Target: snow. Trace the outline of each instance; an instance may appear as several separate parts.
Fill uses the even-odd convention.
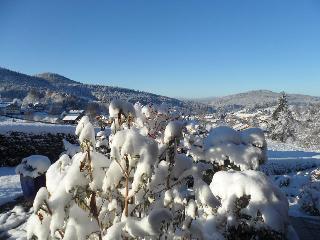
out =
[[[243,131],[237,131],[229,127],[223,126],[212,129],[207,137],[204,141],[205,156],[207,160],[214,162],[218,162],[220,165],[224,165],[224,161],[228,160],[233,163],[237,166],[239,166],[241,170],[252,169],[258,169],[259,165],[266,161],[266,143],[263,132],[259,129],[255,128],[248,129]]]
[[[246,214],[254,218],[258,216],[258,212],[262,214],[263,222],[273,229],[280,232],[285,233],[286,231],[286,227],[289,221],[288,214],[288,202],[283,193],[276,187],[269,180],[262,172],[250,170],[240,172],[232,171],[227,172],[225,171],[220,171],[215,174],[210,185],[213,194],[221,198],[222,207],[218,209],[220,213],[229,214],[233,217],[232,213],[236,212],[235,205],[236,198],[251,196],[247,206],[241,210],[241,213]]]
[[[204,143],[205,148],[208,148],[215,145],[223,143],[232,143],[237,145],[241,144],[241,137],[239,133],[235,130],[229,127],[225,126],[221,126],[221,127],[214,128],[209,134]]]
[[[126,116],[128,116],[130,114],[133,116],[135,116],[135,110],[134,106],[130,103],[125,101],[119,100],[114,100],[110,103],[109,107],[109,111],[110,117],[115,118],[117,118],[119,113],[123,114]]]
[[[60,156],[60,157],[55,163],[51,165],[46,173],[46,180],[47,178],[46,184],[47,188],[50,193],[53,193],[57,187],[61,182],[65,174],[66,169],[71,165],[72,161],[69,157],[68,155],[64,154]]]
[[[315,177],[319,171],[320,165],[319,152],[313,151],[299,147],[289,143],[286,144],[272,141],[268,141],[268,148],[271,148],[268,152],[268,162],[261,166],[261,170],[266,173],[276,186],[278,186],[284,194],[286,194],[289,204],[289,215],[296,217],[308,217],[313,214],[309,210],[318,208],[316,203],[320,197],[318,194],[320,187],[319,180]],[[305,208],[306,204],[312,207]]]
[[[138,104],[131,108],[131,104],[116,100],[110,106],[114,118],[119,117],[118,113],[129,114],[135,119],[123,116],[112,124],[118,124],[116,131],[112,131],[108,144],[111,149],[110,154],[102,154],[95,146],[101,147],[110,135],[100,131],[97,135],[97,145],[94,128],[87,117],[83,117],[74,131],[79,137],[80,143],[91,142],[92,147],[87,149],[64,142],[66,150],[56,162],[50,166],[46,173],[47,181],[47,188],[41,188],[38,192],[33,205],[36,212],[29,217],[32,212],[18,207],[12,209],[8,215],[0,214],[0,220],[17,218],[18,225],[9,225],[4,231],[12,236],[26,237],[26,225],[28,225],[27,237],[36,236],[41,239],[52,238],[60,238],[58,229],[64,232],[64,239],[84,239],[101,233],[103,239],[120,239],[124,237],[154,239],[161,234],[163,238],[202,239],[223,239],[229,226],[236,226],[241,218],[245,223],[256,229],[267,227],[286,234],[292,230],[289,224],[288,208],[290,214],[301,214],[305,210],[317,211],[319,203],[319,171],[317,167],[320,161],[318,152],[311,152],[282,149],[275,143],[271,142],[271,150],[267,152],[267,146],[263,132],[259,129],[253,128],[242,131],[236,131],[227,127],[217,127],[205,133],[205,126],[190,121],[185,130],[183,122],[167,116],[169,110],[164,106],[150,106],[144,107]],[[212,167],[211,161],[223,164],[224,160],[229,160],[244,171],[219,171],[214,174],[210,187],[202,178],[202,173]],[[239,200],[247,199],[247,205],[239,207]],[[195,147],[199,150],[189,155],[185,153]],[[175,141],[173,147],[168,143],[175,139],[183,139],[183,141]],[[315,202],[311,210],[305,207]],[[186,185],[188,181],[193,181],[193,186]],[[211,160],[208,164],[199,160]],[[268,153],[271,162],[266,162]],[[5,176],[11,179],[18,176]],[[99,209],[97,216],[94,209]],[[127,202],[128,209],[123,208]],[[24,223],[29,216],[28,224]],[[260,168],[263,172],[255,171]]]
[[[116,160],[111,163],[112,167],[109,168],[106,174],[103,185],[104,190],[117,186],[124,173],[122,173],[119,165],[120,164],[124,170],[126,168],[124,158],[128,158],[129,168],[136,167],[132,184],[132,188],[129,194],[132,195],[137,190],[142,179],[141,179],[143,175],[147,176],[151,175],[151,170],[152,164],[156,161],[156,157],[158,153],[158,147],[154,141],[142,135],[135,129],[125,129],[117,132],[114,136],[112,141],[111,150],[111,158]]]
[[[213,212],[210,212],[219,205],[219,202],[213,194],[214,193],[209,187],[200,177],[194,179],[195,198],[198,203],[205,207],[207,206],[211,208],[209,214]]]
[[[64,139],[63,138],[63,143],[65,151],[65,155],[66,154],[71,157],[81,150],[79,145],[73,144],[72,144],[66,140]]]
[[[171,220],[173,216],[169,210],[165,208],[157,208],[159,209],[154,209],[149,215],[140,220],[135,219],[133,218],[129,218],[127,219],[125,228],[128,233],[133,237],[139,237],[154,236],[160,233],[160,230],[166,221]]]
[[[74,121],[80,116],[78,115],[67,115],[62,119],[65,121]]]
[[[164,141],[165,143],[169,143],[170,141],[174,139],[178,139],[182,138],[182,131],[184,124],[183,126],[183,122],[179,121],[173,121],[169,122],[165,129],[164,136]]]
[[[30,216],[32,212],[32,208],[27,212],[20,206],[15,206],[13,209],[4,213],[0,214],[0,239],[26,239],[26,221]]]
[[[16,168],[16,174],[20,174],[24,176],[28,176],[34,178],[35,178],[41,175],[47,171],[51,164],[51,163],[48,157],[41,155],[32,155],[28,157],[21,160],[23,161]]]
[[[12,122],[6,121],[4,122],[0,122],[0,134],[4,134],[5,135],[10,133],[11,132],[19,132],[26,133],[39,134],[50,133],[54,134],[59,133],[70,134],[74,135],[75,127],[76,126],[68,125],[50,124],[40,123],[36,123],[16,122]]]
[[[0,170],[0,206],[8,202],[10,202],[22,195],[22,193],[20,181],[20,176],[15,174],[15,168],[11,167],[1,167]]]
[[[80,143],[82,143],[86,140],[89,141],[92,146],[95,146],[95,131],[93,125],[89,122],[90,123],[86,123],[83,128],[80,135],[79,134],[79,139]]]
[[[46,201],[47,202],[49,198],[49,193],[46,187],[43,187],[38,190],[37,195],[33,203],[33,207],[35,212],[38,212],[40,208],[44,201]]]

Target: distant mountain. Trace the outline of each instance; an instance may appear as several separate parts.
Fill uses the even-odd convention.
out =
[[[24,98],[31,89],[41,92],[48,92],[46,91],[56,92],[60,94],[64,94],[71,95],[77,98],[83,99],[88,102],[93,101],[99,101],[108,102],[115,98],[126,100],[133,102],[139,101],[143,104],[150,103],[157,104],[166,103],[172,106],[185,106],[185,102],[179,100],[146,92],[133,90],[124,88],[89,84],[84,84],[70,79],[55,73],[43,73],[32,76],[25,74],[9,70],[10,69],[0,68],[0,93],[3,98]]]
[[[236,94],[230,95],[222,97],[215,97],[203,99],[199,99],[196,101],[210,105],[216,108],[222,108],[228,110],[246,108],[252,108],[267,107],[276,105],[279,97],[281,93],[274,92],[267,90],[257,90]],[[312,96],[297,94],[287,94],[289,104],[294,105],[303,105],[315,103],[320,103],[320,97],[316,97]]]
[[[0,66],[0,87],[5,87],[13,85],[21,87],[31,87],[44,88],[48,88],[52,85],[49,82],[41,78],[34,76],[32,76],[17,72],[9,70],[10,69],[1,68]]]
[[[48,82],[56,84],[80,84],[80,83],[70,79],[58,74],[54,73],[46,72],[47,73],[43,73],[35,75],[35,77],[36,77],[47,80]]]

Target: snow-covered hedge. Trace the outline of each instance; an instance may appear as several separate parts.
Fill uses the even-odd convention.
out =
[[[41,239],[54,238],[65,239],[220,239],[235,237],[244,231],[248,238],[281,238],[287,235],[288,225],[288,204],[286,199],[278,189],[270,183],[263,173],[251,170],[241,172],[229,171],[219,171],[214,173],[210,186],[203,180],[203,173],[211,169],[213,161],[218,163],[227,159],[242,169],[255,169],[266,160],[265,155],[266,146],[263,133],[257,129],[240,132],[225,128],[219,128],[208,133],[199,133],[200,127],[190,127],[188,121],[178,118],[176,112],[164,106],[142,106],[138,104],[133,105],[119,101],[115,101],[110,104],[112,134],[99,133],[95,138],[94,128],[86,116],[82,118],[75,130],[81,144],[81,150],[68,151],[47,170],[47,187],[39,190],[34,202],[34,213],[28,221],[28,238],[37,237]],[[220,149],[226,151],[215,156],[211,155]],[[105,151],[101,146],[107,147],[110,151]],[[108,144],[99,144],[108,139]]]

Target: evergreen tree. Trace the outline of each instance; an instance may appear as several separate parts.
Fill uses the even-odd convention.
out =
[[[268,128],[269,130],[269,135],[273,140],[277,140],[282,142],[286,142],[289,138],[294,138],[295,132],[294,127],[294,123],[295,121],[291,112],[288,105],[287,96],[283,91],[278,101],[278,105],[272,115],[272,119],[270,123]]]

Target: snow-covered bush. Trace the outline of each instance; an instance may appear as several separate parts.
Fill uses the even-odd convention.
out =
[[[263,131],[257,128],[253,128],[242,131],[236,131],[228,127],[223,126],[215,128],[210,131],[208,137],[204,141],[204,153],[206,161],[216,162],[220,165],[224,165],[231,164],[238,167],[242,170],[251,169],[258,169],[259,165],[266,161],[266,143]]]
[[[108,153],[110,148],[109,147],[109,137],[111,133],[107,130],[102,130],[104,131],[99,131],[96,136],[96,143],[95,147],[97,151],[101,153],[106,154]]]
[[[234,229],[250,236],[263,234],[278,237],[286,233],[289,221],[288,214],[288,203],[286,198],[280,190],[270,182],[268,178],[261,172],[250,170],[239,172],[230,170],[232,171],[221,171],[216,173],[213,177],[210,187],[214,195],[218,196],[221,200],[221,206],[218,210],[219,215],[224,217],[228,229]]]
[[[98,133],[96,137],[93,127],[86,116],[82,118],[76,129],[76,133],[79,137],[81,151],[67,151],[47,171],[47,187],[39,190],[34,202],[34,214],[30,217],[28,225],[28,238],[37,237],[41,239],[53,238],[64,239],[222,239],[235,236],[233,231],[241,224],[248,236],[285,236],[288,224],[287,218],[288,204],[277,188],[270,184],[264,174],[252,170],[243,172],[223,171],[219,167],[215,168],[213,178],[204,179],[204,173],[227,160],[239,167],[239,170],[255,169],[266,160],[266,143],[262,131],[258,129],[251,129],[241,132],[237,132],[229,128],[222,127],[214,129],[209,133],[199,125],[184,121],[173,111],[164,106],[135,105],[117,100],[110,104],[110,112],[111,134],[106,130]],[[110,153],[100,153],[103,145]]]
[[[318,168],[314,170],[313,170],[310,175],[311,179],[310,178],[311,181],[304,185],[300,194],[298,202],[302,210],[311,215],[319,216],[320,214],[320,169]]]
[[[105,174],[105,169],[110,163],[103,155],[94,151],[95,136],[93,127],[87,117],[83,117],[76,128],[76,134],[79,136],[82,152],[76,153],[71,159],[66,155],[62,155],[58,161],[50,167],[47,173],[47,188],[40,189],[34,201],[34,210],[36,215],[32,216],[29,221],[28,238],[36,236],[40,239],[47,239],[49,236],[53,238],[60,237],[60,238],[74,236],[70,239],[85,239],[91,235],[102,236],[99,227],[100,221],[97,212],[98,207],[100,190],[102,186],[102,180]]]
[[[114,100],[110,103],[109,108],[109,112],[112,123],[111,127],[112,133],[116,133],[118,131],[126,128],[130,128],[132,124],[133,119],[135,116],[136,112],[133,105],[130,103],[125,101],[119,100]]]

